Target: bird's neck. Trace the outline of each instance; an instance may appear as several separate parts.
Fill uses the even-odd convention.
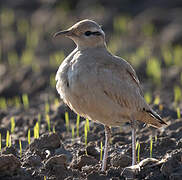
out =
[[[102,43],[92,44],[77,44],[78,51],[79,50],[91,49],[100,48],[106,48],[106,43],[104,42],[100,42]]]

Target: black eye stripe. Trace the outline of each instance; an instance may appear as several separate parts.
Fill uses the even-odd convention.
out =
[[[93,32],[89,31],[86,31],[84,34],[87,36],[93,35],[97,35],[98,36],[103,35],[98,31]]]

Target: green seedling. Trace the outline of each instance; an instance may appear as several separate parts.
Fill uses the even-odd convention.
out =
[[[152,100],[152,96],[150,92],[146,92],[144,96],[145,99],[148,104],[150,104]]]
[[[159,105],[160,101],[160,97],[158,96],[156,96],[154,100],[154,104],[157,105]]]
[[[23,18],[20,18],[17,23],[17,29],[19,33],[23,36],[25,36],[29,31],[30,27],[28,22],[27,19]]]
[[[14,99],[15,104],[16,108],[20,108],[21,104],[21,102],[20,97],[17,97],[17,95]]]
[[[9,146],[7,147],[11,147],[12,143],[12,137],[10,133],[9,138]]]
[[[69,132],[69,116],[68,112],[65,112],[65,120],[67,132]]]
[[[48,114],[49,114],[50,110],[50,107],[48,102],[46,102],[45,105],[45,113]]]
[[[30,146],[31,138],[30,129],[28,129],[28,143]]]
[[[168,47],[163,47],[162,50],[162,54],[164,61],[165,65],[168,67],[172,65],[173,63],[173,56],[170,48]]]
[[[176,110],[177,112],[177,118],[180,119],[181,118],[181,114],[180,109],[178,106]]]
[[[38,43],[39,39],[39,34],[38,30],[32,30],[27,33],[26,34],[26,48],[29,49],[35,49]]]
[[[10,137],[9,130],[7,130],[6,139],[6,147],[9,147],[9,143]]]
[[[20,139],[19,138],[19,143],[20,153],[20,157],[22,157],[22,144]]]
[[[85,146],[87,146],[87,140],[88,130],[87,123],[85,123],[84,129],[85,141]]]
[[[8,55],[8,61],[9,65],[13,67],[17,65],[18,63],[18,59],[19,59],[17,54],[16,51],[11,51],[13,52],[9,52]]]
[[[60,99],[56,98],[54,100],[54,104],[57,108],[59,105],[59,100]]]
[[[128,31],[128,23],[130,20],[130,18],[126,16],[121,16],[114,18],[114,24],[113,22],[114,31],[118,33],[127,33]]]
[[[155,32],[156,31],[155,28],[154,24],[149,23],[145,23],[142,28],[142,31],[145,36],[152,37],[152,36]]]
[[[10,121],[11,119],[11,133],[13,133],[15,128],[15,118],[13,117],[11,117]]]
[[[48,131],[51,132],[50,119],[50,117],[47,113],[46,115],[46,120],[48,127]]]
[[[150,158],[152,158],[152,154],[153,146],[153,139],[151,135],[150,140]]]
[[[50,77],[50,86],[53,88],[55,88],[56,85],[55,74],[51,74]]]
[[[90,131],[89,121],[87,117],[86,119],[86,124],[88,132]]]
[[[7,110],[7,103],[5,98],[1,97],[0,100],[0,108],[4,110]]]
[[[147,62],[146,72],[148,76],[152,78],[153,82],[158,85],[161,83],[161,68],[160,61],[156,58],[152,57],[154,58],[149,59]]]
[[[63,51],[60,51],[56,52],[50,56],[49,61],[51,66],[54,67],[58,67],[65,57],[64,52]]]
[[[101,140],[100,147],[100,161],[102,161],[102,160],[103,154],[102,156],[103,150],[103,144]]]
[[[157,138],[158,139],[156,134],[155,137],[155,142],[157,142]]]
[[[76,127],[77,137],[79,137],[79,129],[80,119],[80,115],[78,113],[77,116]]]
[[[1,10],[1,14],[0,19],[1,17],[1,23],[2,27],[8,27],[12,25],[14,21],[15,17],[14,15],[14,11],[12,9],[4,8],[2,9]]]
[[[25,109],[28,109],[29,107],[29,99],[27,94],[23,94],[22,97],[23,105]]]
[[[181,88],[179,86],[175,86],[174,89],[174,99],[175,103],[181,102],[179,101],[182,99],[182,95]]]
[[[39,123],[37,121],[36,124],[34,127],[34,138],[37,139],[39,138]]]
[[[21,59],[20,59],[22,64],[28,66],[34,64],[33,61],[34,58],[35,60],[34,56],[34,52],[33,49],[25,49],[22,54]]]
[[[140,161],[140,144],[138,140],[136,143],[136,148],[137,152],[138,164]]]
[[[72,128],[72,139],[76,138],[75,137],[75,135],[74,126],[72,126],[71,130]]]
[[[174,58],[174,64],[178,66],[182,67],[181,58],[182,60],[182,46],[180,45],[176,45],[178,46],[175,46],[173,50]]]
[[[55,129],[55,125],[53,125],[53,133],[56,133]]]

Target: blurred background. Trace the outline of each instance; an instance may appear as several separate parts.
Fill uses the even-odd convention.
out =
[[[106,34],[106,39],[108,48],[112,53],[122,57],[131,63],[136,70],[143,87],[147,102],[154,104],[162,104],[172,108],[181,107],[181,102],[182,96],[181,92],[182,80],[182,4],[181,0],[160,0],[156,1],[150,0],[117,0],[113,1],[95,0],[31,0],[32,1],[18,0],[14,1],[8,0],[4,1],[0,0],[0,109],[6,109],[9,107],[19,107],[28,100],[34,104],[43,101],[49,101],[56,103],[60,100],[55,88],[55,75],[58,68],[62,61],[75,47],[74,43],[70,39],[61,38],[53,39],[52,36],[57,30],[68,28],[78,21],[87,18],[97,21],[102,27]]]

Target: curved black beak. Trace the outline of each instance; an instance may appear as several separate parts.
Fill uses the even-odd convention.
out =
[[[70,35],[70,30],[63,30],[65,31],[60,31],[55,33],[53,36],[54,38],[61,35]]]

